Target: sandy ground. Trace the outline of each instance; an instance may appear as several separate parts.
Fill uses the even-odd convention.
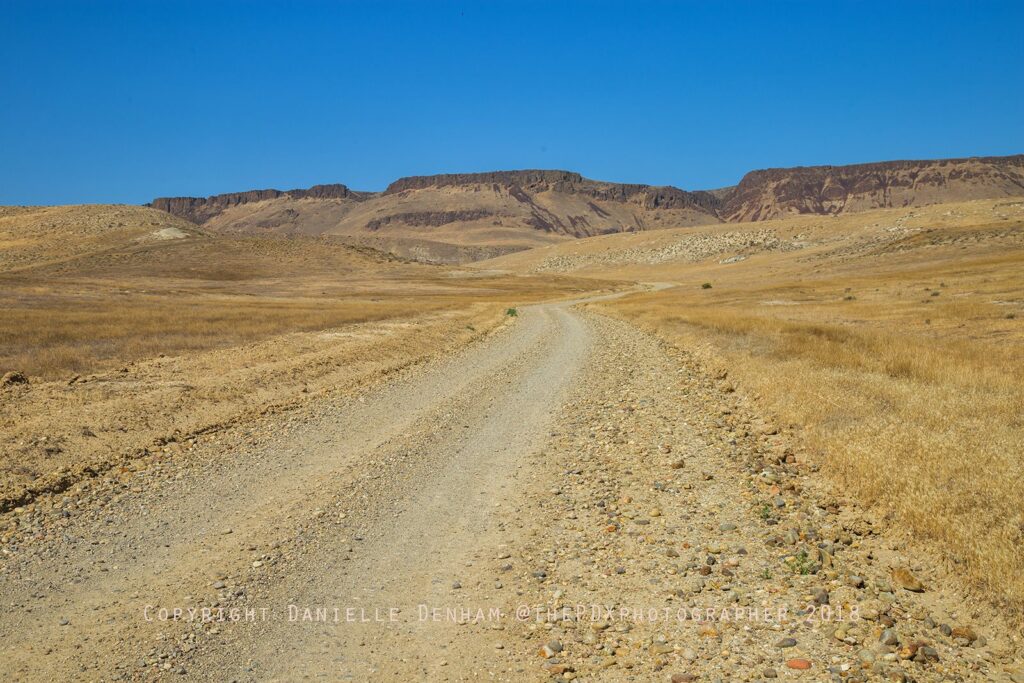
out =
[[[146,460],[146,467],[106,473],[3,516],[13,535],[0,556],[0,675],[5,680],[525,680],[1022,680],[1020,635],[987,608],[962,602],[956,576],[900,535],[825,488],[792,447],[787,431],[758,418],[722,377],[710,376],[693,360],[629,326],[558,303],[525,307],[516,321],[441,358],[392,372],[378,382],[306,401],[279,412],[242,418],[198,438],[189,451]],[[725,608],[742,608],[743,617],[720,618]],[[693,619],[712,608],[717,618]]]

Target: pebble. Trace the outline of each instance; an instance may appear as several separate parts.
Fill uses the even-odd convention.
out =
[[[879,641],[882,645],[889,646],[895,646],[899,644],[899,639],[897,633],[892,629],[884,629],[879,637]]]
[[[952,629],[950,634],[953,639],[969,644],[970,644],[978,640],[979,638],[975,631],[969,626],[961,626]]]
[[[921,581],[914,576],[907,568],[894,568],[891,573],[891,577],[896,584],[908,591],[915,592],[924,592],[925,588]]]

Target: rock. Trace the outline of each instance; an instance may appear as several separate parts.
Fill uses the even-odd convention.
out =
[[[828,605],[830,598],[829,592],[823,588],[817,588],[812,591],[813,600],[816,604],[821,605]]]
[[[847,577],[846,582],[848,586],[859,589],[863,588],[865,584],[864,580],[862,577],[855,575],[851,575]]]
[[[891,629],[886,629],[882,631],[878,641],[883,645],[888,646],[895,646],[899,644],[899,639],[895,630]]]
[[[719,530],[723,532],[731,531],[736,529],[738,527],[734,524],[730,523],[723,523],[719,525]]]
[[[691,683],[699,679],[696,675],[688,673],[676,673],[671,676],[671,683]]]
[[[767,668],[762,672],[762,676],[767,679],[774,679],[778,677],[778,674],[776,670],[771,668]]]
[[[912,642],[901,646],[897,652],[897,656],[902,660],[909,660],[915,658],[921,646],[921,644],[917,642]]]
[[[970,644],[978,640],[978,636],[974,630],[969,626],[955,627],[951,631],[951,637],[956,640],[963,643]]]
[[[811,668],[812,664],[809,660],[801,658],[794,658],[786,661],[786,666],[792,669],[799,670],[807,670]]]
[[[0,387],[6,387],[21,384],[28,384],[28,378],[22,373],[18,371],[9,371],[0,378]]]
[[[891,577],[896,584],[906,590],[913,592],[924,592],[925,588],[921,581],[914,576],[907,568],[896,568],[891,571]]]
[[[797,646],[797,640],[791,637],[787,637],[780,640],[776,642],[775,646],[779,648],[789,648]]]
[[[222,581],[219,580],[212,583],[212,587],[216,589],[222,589],[226,587],[226,584]]]
[[[699,627],[698,631],[699,635],[706,637],[713,638],[717,638],[719,634],[718,630],[713,626],[709,624],[705,623]]]
[[[58,621],[60,626],[68,626],[70,623],[69,619],[63,618]]]
[[[452,590],[456,590],[461,589],[462,585],[459,581],[454,581],[451,585]]]

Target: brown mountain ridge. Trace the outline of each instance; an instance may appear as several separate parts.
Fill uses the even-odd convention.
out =
[[[833,215],[875,209],[1024,195],[1024,155],[919,161],[895,161],[850,165],[767,169],[748,172],[736,186],[710,191],[687,191],[676,187],[596,181],[566,170],[528,170],[404,177],[393,182],[383,192],[358,192],[338,183],[285,191],[272,189],[215,195],[207,198],[169,197],[155,199],[150,205],[218,232],[332,235],[403,256],[433,262],[465,262],[571,239],[611,233],[651,230],[724,222],[757,221],[797,214]]]

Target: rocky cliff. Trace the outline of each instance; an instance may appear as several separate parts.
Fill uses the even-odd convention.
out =
[[[745,175],[737,186],[720,192],[717,213],[723,220],[734,222],[763,220],[791,214],[835,214],[855,211],[1024,195],[1024,155],[1003,157],[982,157],[925,161],[896,161],[839,166],[781,168],[753,171]]]
[[[305,198],[320,199],[349,199],[358,201],[373,193],[356,192],[341,184],[324,184],[313,186],[307,189],[297,189],[284,191],[273,189],[255,190],[215,195],[207,197],[169,197],[157,198],[147,205],[186,219],[194,223],[202,224],[231,207],[246,204],[281,198],[301,199]]]
[[[149,205],[203,225],[214,231],[344,235],[354,237],[374,236],[378,243],[419,249],[423,244],[451,246],[457,254],[477,254],[496,247],[502,251],[531,248],[564,240],[619,232],[651,230],[721,222],[759,221],[794,214],[830,215],[881,208],[911,206],[1009,196],[1024,196],[1024,155],[925,161],[898,161],[840,166],[824,166],[758,170],[746,174],[737,186],[708,191],[687,191],[675,187],[595,181],[564,170],[531,170],[404,177],[390,184],[382,193],[355,192],[340,184],[285,191],[259,190],[200,198],[182,197],[156,199]]]
[[[557,170],[522,170],[461,174],[447,174],[405,177],[394,182],[385,190],[385,194],[395,194],[413,190],[474,185],[508,189],[517,188],[528,193],[550,192],[579,195],[605,201],[624,203],[634,203],[646,209],[693,208],[713,212],[718,202],[709,192],[689,192],[670,186],[654,186],[643,184],[628,184],[596,181],[585,178],[579,173]]]

